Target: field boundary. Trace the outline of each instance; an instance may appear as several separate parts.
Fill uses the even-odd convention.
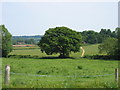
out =
[[[15,50],[30,50],[37,49],[41,49],[39,48],[22,48],[20,49],[12,49]]]
[[[78,76],[72,75],[74,76],[68,76],[56,75],[43,75],[31,74],[22,73],[18,73],[10,72],[10,74],[16,75],[29,76],[44,77],[98,77],[103,76],[116,75],[114,73],[110,74],[98,75],[82,75]]]
[[[119,76],[119,69],[117,68],[115,69],[115,73],[108,74],[100,75],[75,75],[71,76],[59,75],[40,75],[25,73],[15,73],[10,71],[10,65],[6,65],[5,68],[5,80],[4,81],[6,85],[9,85],[10,80],[10,76],[11,74],[16,75],[29,76],[42,77],[79,77],[83,78],[96,77],[100,77],[114,75],[115,76],[115,80],[117,83],[118,86]]]

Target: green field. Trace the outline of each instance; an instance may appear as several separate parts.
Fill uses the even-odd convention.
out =
[[[16,47],[12,48],[15,49],[8,55],[29,55],[33,56],[46,57],[55,57],[59,56],[59,54],[51,55],[46,55],[46,54],[41,52],[38,46],[33,46],[35,47]],[[98,54],[98,44],[94,45],[84,46],[83,47],[85,50],[85,55],[94,55]],[[73,53],[70,54],[70,57],[81,57],[82,51],[81,52]]]
[[[8,64],[11,66],[11,77],[10,84],[9,86],[5,86],[3,82],[2,86],[4,87],[17,88],[116,88],[117,86],[116,82],[115,81],[114,69],[118,67],[118,61],[112,60],[93,60],[84,58],[80,58],[81,54],[81,52],[79,53],[71,53],[70,57],[75,57],[77,58],[55,59],[39,59],[25,58],[27,59],[19,58],[3,58],[2,61],[3,72],[2,70],[3,75],[4,76],[4,69],[5,65]],[[10,55],[32,55],[32,56],[36,55],[40,57],[56,57],[59,55],[51,55],[49,56],[44,53],[40,53],[42,52],[38,49],[24,49],[24,46],[20,51],[19,46],[17,49],[10,53]],[[85,55],[94,55],[98,54],[98,51],[97,46],[99,45],[88,45],[90,46],[86,46],[82,47],[85,49]],[[4,77],[3,76],[2,80],[4,81]]]

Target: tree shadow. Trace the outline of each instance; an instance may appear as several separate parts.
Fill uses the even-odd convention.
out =
[[[50,60],[59,59],[70,59],[74,60],[79,59],[79,60],[83,58],[89,59],[92,60],[99,60],[112,61],[120,61],[120,58],[118,57],[112,56],[98,55],[89,56],[79,57],[63,57],[51,56],[45,57],[47,56],[43,57],[38,56],[24,55],[9,55],[8,58],[15,58],[22,59],[20,58],[29,59],[52,59]]]
[[[92,56],[84,56],[84,58],[86,58],[94,60],[99,60],[112,61],[120,61],[120,57],[113,56],[105,55],[94,55]]]
[[[70,57],[42,57],[39,59],[74,59],[76,58]]]
[[[29,59],[76,59],[72,57],[59,57],[55,56],[43,57],[37,56],[25,55],[10,55],[6,58],[20,58],[18,59],[22,58],[26,59],[24,58]]]

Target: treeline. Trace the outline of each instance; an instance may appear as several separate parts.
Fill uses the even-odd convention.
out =
[[[43,35],[36,35],[34,36],[13,36],[12,39],[12,43],[13,45],[22,44],[37,44],[42,36]]]
[[[96,32],[93,30],[87,30],[82,32],[78,32],[82,35],[83,42],[87,44],[93,44],[102,43],[105,39],[110,37],[115,38],[117,38],[117,36],[115,32],[116,31],[112,31],[109,29],[101,29],[101,31],[100,32]],[[12,39],[12,43],[13,45],[20,44],[37,44],[40,40],[43,35],[36,35],[34,36],[13,36]]]
[[[101,29],[101,31],[100,32],[96,32],[92,30],[80,32],[83,38],[83,42],[89,44],[93,44],[102,43],[105,39],[110,37],[117,38],[117,36],[115,32],[116,31],[112,31],[109,29]]]
[[[116,59],[120,59],[120,28],[118,28],[120,27],[116,28],[115,32],[117,37],[115,38],[110,38],[112,37],[105,39],[107,40],[103,40],[105,41],[101,44],[100,44],[98,48],[99,48],[100,53],[108,53],[106,54],[112,57],[115,57]]]
[[[100,58],[104,58],[105,55],[105,58],[114,59],[120,59],[120,29],[119,27],[114,30],[116,31],[112,31],[109,29],[101,29],[101,31],[100,32],[90,31],[77,32],[69,28],[65,27],[48,28],[50,29],[48,30],[47,30],[44,36],[39,35],[37,36],[12,36],[9,32],[5,26],[6,25],[0,25],[0,57],[7,57],[8,55],[12,50],[12,44],[36,44],[40,47],[42,52],[44,51],[46,54],[50,55],[54,53],[56,54],[59,53],[60,55],[60,57],[69,57],[70,52],[79,52],[80,48],[80,47],[83,43],[81,42],[89,43],[87,44],[92,44],[101,43],[98,48],[100,53],[106,53],[101,56],[99,55],[96,57],[95,55],[95,58]],[[12,37],[12,41],[11,43],[11,39]],[[36,43],[35,41],[36,39]],[[107,58],[106,56],[107,54]]]

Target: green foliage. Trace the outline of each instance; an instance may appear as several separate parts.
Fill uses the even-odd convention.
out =
[[[35,40],[33,39],[27,39],[26,41],[25,39],[25,44],[35,44]]]
[[[102,53],[106,53],[108,55],[113,55],[114,57],[116,47],[117,45],[117,41],[119,41],[115,38],[108,38],[105,40],[104,41],[102,44],[100,44],[98,48],[99,48],[99,52]]]
[[[81,33],[83,37],[84,41],[84,42],[92,44],[98,43],[98,33],[94,31],[90,30],[88,31],[84,31]]]
[[[112,32],[110,29],[101,29],[101,31],[99,32],[91,31],[93,30],[85,31],[81,32],[82,35],[85,43],[92,44],[102,43],[105,39],[110,37],[117,38],[115,31]]]
[[[118,28],[120,27],[116,28],[116,32],[118,41],[117,44],[115,52],[116,57],[120,58],[120,28]]]
[[[72,52],[79,52],[80,50],[80,46],[82,41],[81,38],[82,40],[81,34],[66,27],[57,27],[55,28],[50,28],[50,29],[46,31],[45,35],[43,36],[38,44],[38,45],[41,49],[42,52],[44,52],[49,55],[55,54],[59,53],[60,55],[60,57],[69,57],[69,54]]]
[[[2,55],[0,56],[5,57],[12,51],[11,36],[12,38],[12,36],[5,27],[4,25],[0,25],[0,38],[1,38],[0,42],[1,40],[0,45],[0,52],[2,52]]]
[[[82,69],[84,67],[80,66],[77,66],[78,69]]]
[[[99,47],[100,53],[105,52],[108,54],[106,55],[111,55],[117,59],[119,59],[120,57],[120,28],[118,28],[120,27],[116,28],[115,32],[117,39],[115,38],[109,38],[104,41]]]
[[[102,42],[108,38],[111,37],[115,37],[114,32],[110,32],[112,31],[109,29],[101,29],[101,31],[99,33],[101,42]]]

